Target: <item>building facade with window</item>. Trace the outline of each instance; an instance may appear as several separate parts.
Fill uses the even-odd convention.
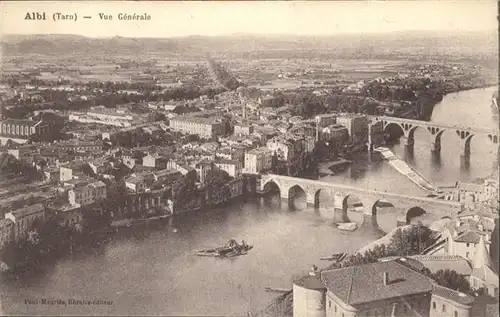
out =
[[[219,169],[224,171],[228,173],[230,177],[238,178],[241,174],[242,169],[243,165],[240,161],[234,160],[228,160],[220,159],[215,162],[215,167],[216,165]]]
[[[8,219],[12,221],[14,225],[13,230],[14,236],[14,240],[18,241],[21,239],[26,237],[28,232],[32,229],[33,224],[37,221],[43,222],[45,219],[45,207],[41,204],[34,204],[5,214],[5,219]]]
[[[471,317],[471,311],[474,298],[470,296],[435,284],[432,295],[431,302],[429,317]]]
[[[259,173],[263,171],[267,171],[271,169],[272,163],[273,151],[265,147],[258,147],[260,148],[253,149],[245,153],[245,161],[244,166],[245,172],[250,173]]]
[[[397,260],[391,260],[319,272],[313,269],[308,275],[295,280],[293,286],[293,315],[304,317],[358,317],[362,316],[399,317],[417,316],[422,317],[469,317],[474,298],[468,295],[436,285],[435,282],[405,263]]]
[[[48,135],[50,132],[50,126],[42,121],[37,121],[22,119],[7,119],[0,122],[0,140],[2,144],[6,144],[6,142],[10,139],[18,143],[25,143],[32,137],[39,137],[41,138]]]
[[[82,206],[91,204],[102,200],[106,198],[106,187],[105,183],[101,181],[87,183],[85,182],[79,182],[75,184],[73,188],[69,189],[68,194],[68,200],[71,205],[78,205]]]
[[[169,124],[171,129],[178,131],[189,134],[194,134],[199,136],[203,138],[211,139],[215,137],[223,135],[227,132],[225,129],[225,124],[221,118],[213,117],[204,117],[194,116],[179,116],[175,118],[171,119]]]
[[[14,223],[9,219],[1,219],[0,222],[0,249],[4,247],[5,245],[9,244],[14,241]]]

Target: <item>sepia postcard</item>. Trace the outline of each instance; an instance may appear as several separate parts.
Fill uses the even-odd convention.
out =
[[[499,317],[499,28],[499,3],[488,0],[418,1],[0,1],[0,316],[219,316],[264,317]]]

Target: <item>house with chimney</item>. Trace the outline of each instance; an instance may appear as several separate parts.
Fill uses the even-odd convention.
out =
[[[431,279],[403,261],[397,260],[390,260],[330,270],[318,271],[315,266],[309,274],[296,279],[293,284],[293,315],[304,317],[347,317],[370,316],[403,317],[415,316],[436,317],[471,317],[471,311],[474,301],[474,297],[438,285]]]

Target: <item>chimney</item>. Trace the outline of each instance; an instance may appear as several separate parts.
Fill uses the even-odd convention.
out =
[[[389,283],[389,279],[388,272],[383,272],[383,282],[386,287]]]

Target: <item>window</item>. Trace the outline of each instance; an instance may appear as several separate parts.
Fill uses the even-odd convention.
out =
[[[469,257],[469,252],[466,252],[466,257]]]
[[[466,243],[466,247],[470,247],[470,243]]]
[[[442,312],[446,312],[446,307],[443,303],[442,308]]]
[[[329,300],[329,308],[331,308],[331,300]]]
[[[344,313],[342,313],[342,317],[344,317]]]
[[[458,313],[456,310],[454,313],[454,317],[458,317]]]
[[[334,310],[336,314],[337,312],[337,306],[335,304]]]

